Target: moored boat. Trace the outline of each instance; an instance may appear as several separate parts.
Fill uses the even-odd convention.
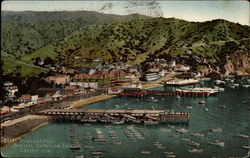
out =
[[[187,151],[192,152],[202,152],[204,150],[202,149],[190,149]]]
[[[223,131],[222,128],[216,128],[211,130],[213,131],[211,132],[222,132]]]
[[[250,146],[248,145],[249,146],[245,145],[241,147],[245,149],[250,149]]]
[[[208,142],[208,144],[220,146],[224,147],[224,142],[219,140],[215,140],[214,142]]]
[[[192,141],[193,142],[189,142],[188,145],[193,146],[200,146],[200,143]]]
[[[142,154],[150,154],[150,151],[141,151]]]
[[[185,133],[189,130],[182,128],[175,130],[180,133]]]
[[[195,136],[204,136],[204,134],[202,133],[193,133],[190,135]]]
[[[244,134],[238,134],[239,137],[244,138],[249,138],[249,136]]]

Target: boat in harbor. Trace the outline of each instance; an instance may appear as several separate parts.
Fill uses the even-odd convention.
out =
[[[224,142],[219,140],[215,140],[214,142],[208,142],[208,144],[220,146],[224,147]]]
[[[246,146],[248,145],[245,145],[241,147],[245,149],[250,149],[250,145]]]
[[[198,100],[197,103],[200,104],[204,104],[207,103],[203,100]]]
[[[187,106],[188,109],[192,109],[192,106]]]
[[[177,156],[175,155],[165,155],[165,157],[175,158]]]
[[[122,124],[126,121],[124,119],[122,120],[111,121],[111,123],[117,125]]]
[[[142,154],[150,154],[150,151],[141,151]]]
[[[147,125],[154,125],[159,123],[156,121],[144,121],[144,124]]]
[[[186,133],[188,130],[184,128],[179,128],[181,129],[176,129],[177,132],[182,133]]]
[[[190,139],[186,138],[181,138],[181,140],[186,141],[190,141]]]
[[[249,88],[250,86],[250,85],[242,85],[243,88]]]
[[[190,149],[187,151],[192,152],[202,152],[204,150],[202,149]]]
[[[95,151],[95,152],[90,153],[93,155],[101,155],[103,153],[99,151]]]
[[[200,143],[192,141],[193,142],[189,142],[188,145],[193,146],[200,146]]]
[[[204,111],[207,112],[210,110],[207,108],[205,108]]]
[[[204,134],[202,133],[193,133],[190,135],[195,136],[202,136],[203,138]]]
[[[211,130],[213,131],[211,132],[222,132],[223,131],[222,128],[216,128]]]
[[[175,97],[178,99],[182,98],[178,95]]]
[[[174,152],[164,152],[165,155],[173,155]]]
[[[215,88],[209,88],[205,87],[201,88],[197,87],[193,88],[188,87],[188,88],[177,89],[175,90],[179,92],[190,93],[188,92],[193,93],[191,92],[200,93],[208,93],[210,95],[211,94],[215,94],[219,92],[219,90]]]
[[[219,105],[219,108],[224,109],[226,109],[226,106],[224,105]]]
[[[238,134],[238,137],[245,138],[249,138],[249,135],[241,134],[242,133]]]
[[[70,149],[73,150],[80,150],[80,146],[76,144],[71,144]]]
[[[170,86],[182,86],[191,85],[199,83],[199,80],[193,79],[186,79],[182,80],[174,80],[165,82],[165,85]]]

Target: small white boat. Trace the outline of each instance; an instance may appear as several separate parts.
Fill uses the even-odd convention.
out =
[[[242,85],[243,88],[249,88],[250,86],[250,85]]]
[[[177,132],[182,133],[186,133],[188,130],[184,128],[179,128],[181,129],[176,129]]]
[[[225,109],[226,109],[226,106],[224,105],[219,105],[220,108]]]
[[[175,155],[164,155],[167,157],[175,158],[177,156]]]
[[[195,136],[202,136],[203,138],[204,134],[202,133],[193,133],[190,135]]]
[[[141,151],[142,154],[150,154],[150,151]]]
[[[101,152],[93,152],[90,154],[95,155],[101,155],[103,153]]]
[[[208,144],[220,146],[224,147],[224,142],[217,140],[213,141],[215,142],[208,142]]]
[[[181,138],[181,140],[186,141],[190,141],[190,139],[186,138]]]
[[[200,143],[199,143],[192,141],[193,142],[189,142],[188,145],[193,146],[200,146]]]
[[[207,112],[210,110],[207,108],[205,108],[204,111]]]
[[[225,91],[225,88],[223,88],[219,87],[218,89],[220,92]]]
[[[248,146],[244,145],[244,146],[241,147],[245,149],[250,149],[250,148],[249,144]]]
[[[236,83],[234,85],[235,87],[239,87],[240,84]]]
[[[164,152],[165,155],[173,155],[174,152]]]
[[[211,132],[222,132],[223,131],[222,128],[216,128],[211,130],[213,131]]]
[[[202,152],[204,150],[202,149],[190,149],[187,151],[192,152]]]
[[[196,102],[199,104],[203,104],[207,103],[203,100],[200,100]]]
[[[239,137],[244,138],[249,138],[249,136],[244,134],[238,134]]]
[[[188,109],[192,109],[192,106],[187,106]]]
[[[125,120],[121,120],[119,121],[113,121],[110,123],[117,125],[122,124],[126,121]]]
[[[182,98],[178,95],[175,97],[178,99]]]
[[[151,125],[158,124],[158,122],[154,121],[144,121],[144,124],[147,125]]]

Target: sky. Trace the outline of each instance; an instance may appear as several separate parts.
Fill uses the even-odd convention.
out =
[[[78,10],[96,11],[101,13],[110,14],[126,15],[136,13],[156,17],[164,17],[166,18],[173,17],[190,21],[204,21],[216,19],[224,19],[232,22],[239,23],[245,25],[250,25],[250,15],[249,8],[250,6],[248,0],[236,0],[204,1],[206,0],[200,1],[197,0],[193,1],[189,1],[157,0],[122,0],[118,1],[114,0],[104,1],[105,0],[79,1],[72,0],[64,1],[48,1],[50,0],[42,1],[20,1],[7,0],[2,2],[1,10],[22,11],[26,10],[37,11],[60,11],[64,10],[71,11]]]

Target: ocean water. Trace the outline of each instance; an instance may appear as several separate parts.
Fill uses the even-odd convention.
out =
[[[250,144],[250,139],[238,137],[239,133],[250,135],[250,116],[248,108],[250,105],[249,99],[250,95],[250,90],[239,88],[232,89],[226,88],[226,90],[213,96],[205,97],[182,97],[179,99],[173,96],[162,96],[146,97],[142,99],[132,98],[114,98],[91,104],[81,108],[126,109],[130,108],[137,109],[163,109],[172,110],[178,112],[189,112],[191,116],[190,118],[189,125],[166,125],[162,124],[158,125],[128,124],[117,125],[101,124],[87,124],[75,122],[69,122],[57,121],[42,127],[28,135],[16,143],[2,150],[3,155],[10,157],[74,157],[82,155],[86,157],[141,157],[156,158],[165,157],[164,152],[174,152],[173,154],[180,158],[206,158],[217,157],[221,158],[228,157],[242,157],[247,155],[248,150],[241,147]],[[81,147],[79,151],[70,151],[71,137],[73,133]],[[103,134],[105,141],[103,144],[93,141],[92,138],[96,138],[98,132]],[[209,141],[214,141],[219,140],[226,142],[224,147],[208,144]],[[199,147],[192,146],[188,145],[188,141],[184,141],[180,138],[185,138],[200,143]],[[195,148],[198,149],[203,149],[203,151],[198,153],[192,153],[187,150]],[[178,133],[176,129],[184,128],[188,130],[186,133]],[[162,144],[165,148],[160,150],[152,142]],[[100,150],[104,150],[101,155],[95,156],[91,153]],[[202,137],[192,136],[191,133],[202,133],[206,136]],[[222,128],[223,132],[212,132],[211,130],[219,127]],[[206,104],[198,104],[197,100],[205,100]],[[117,138],[109,137],[111,132],[115,134]],[[150,151],[150,154],[144,154],[140,151]],[[164,87],[159,87],[154,89],[164,90]],[[86,140],[86,135],[93,137]],[[226,109],[220,108],[220,106],[226,106]],[[126,136],[126,132],[130,134],[130,137]],[[208,86],[209,82],[202,85]],[[120,143],[112,144],[114,141]],[[208,108],[207,112],[203,109]]]

